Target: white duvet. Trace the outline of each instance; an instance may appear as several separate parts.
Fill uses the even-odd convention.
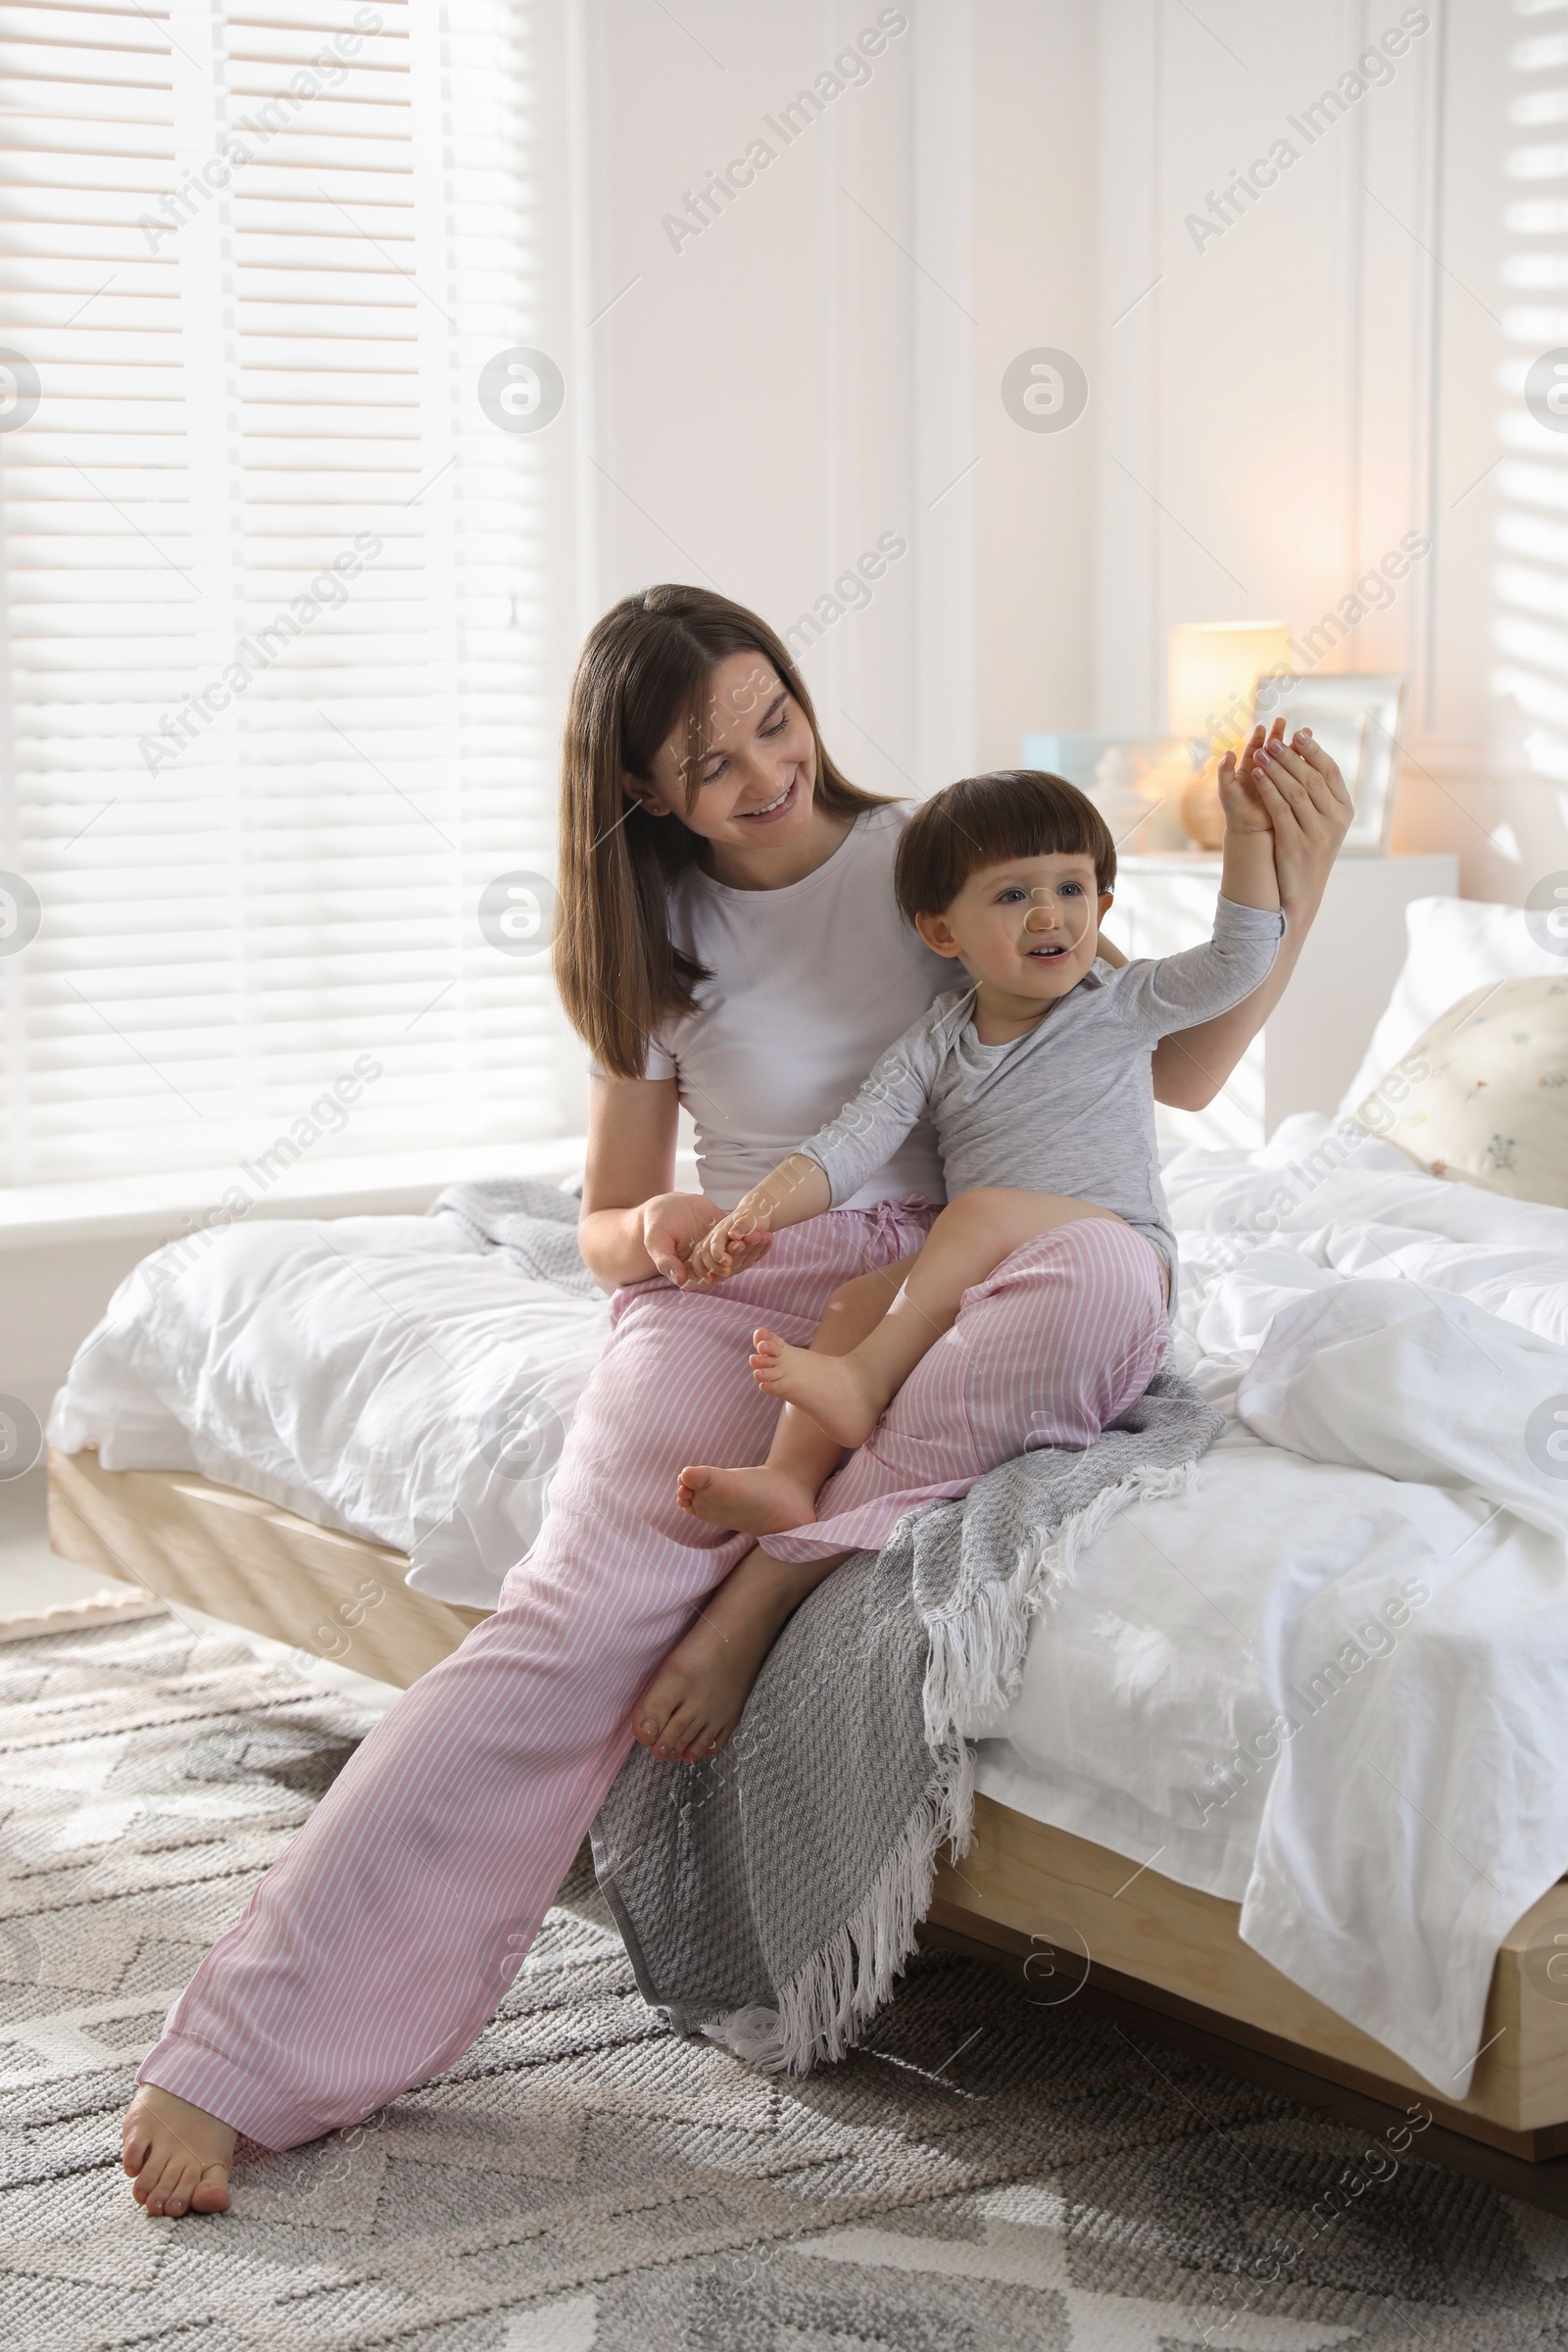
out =
[[[325,1524],[369,1536],[413,1556],[407,1583],[437,1597],[479,1608],[494,1607],[505,1574],[535,1540],[563,1432],[609,1334],[609,1299],[575,1299],[516,1273],[501,1251],[483,1250],[450,1217],[369,1216],[318,1222],[261,1220],[220,1230],[201,1258],[173,1272],[175,1245],[144,1261],[116,1292],[104,1321],[80,1348],[51,1413],[49,1441],[68,1452],[94,1445],[105,1467],[193,1469]]]
[[[1081,1555],[1073,1584],[1034,1630],[1021,1691],[1003,1720],[976,1724],[981,1788],[1025,1811],[1242,1904],[1242,1935],[1288,1977],[1407,2059],[1447,2099],[1467,2089],[1495,1947],[1513,1922],[1568,1866],[1568,1214],[1425,1177],[1390,1148],[1309,1117],[1291,1120],[1262,1153],[1183,1153],[1164,1172],[1185,1264],[1179,1360],[1228,1416],[1191,1495],[1129,1509]],[[68,1450],[96,1444],[107,1467],[187,1467],[410,1551],[419,1590],[484,1607],[536,1532],[561,1433],[608,1331],[608,1307],[541,1290],[436,1219],[367,1218],[231,1228],[189,1272],[161,1285],[131,1276],[57,1398],[50,1437]]]
[[[1321,1117],[1292,1119],[1261,1153],[1183,1153],[1164,1173],[1184,1254],[1178,1360],[1229,1417],[1191,1495],[1129,1509],[1081,1557],[1075,1582],[1034,1633],[1019,1697],[980,1747],[979,1786],[997,1798],[1242,1905],[1241,1935],[1288,1977],[1407,2059],[1447,2099],[1467,2091],[1491,1971],[1502,1934],[1568,1867],[1568,1442],[1549,1449],[1558,1405],[1568,1433],[1568,1213],[1432,1179],[1370,1137],[1349,1151]]]

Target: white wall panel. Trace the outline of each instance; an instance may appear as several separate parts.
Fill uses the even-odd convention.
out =
[[[740,6],[694,0],[677,14],[621,0],[588,15],[593,213],[587,266],[590,314],[612,304],[587,332],[599,514],[595,573],[599,606],[649,582],[672,577],[712,585],[758,610],[781,631],[813,607],[883,533],[907,543],[863,603],[827,621],[803,658],[829,740],[847,770],[873,788],[906,792],[917,765],[922,541],[918,470],[921,269],[913,127],[923,32],[874,0],[751,0]],[[695,236],[664,224],[687,215],[686,197],[759,138],[774,155]],[[882,16],[888,39],[865,73],[810,119],[783,115]],[[967,192],[961,153],[954,148],[954,178]],[[948,625],[956,651],[967,652],[966,636]]]
[[[1282,618],[1310,629],[1411,529],[1431,540],[1431,554],[1323,660],[1325,670],[1402,668],[1412,689],[1396,847],[1456,851],[1466,893],[1521,900],[1544,873],[1568,867],[1568,436],[1544,433],[1525,413],[1522,378],[1530,358],[1568,337],[1568,149],[1560,122],[1568,81],[1568,9],[1539,0],[1432,0],[1419,10],[1340,0],[1308,11],[1268,0],[1215,0],[1198,14],[1174,0],[1109,0],[1096,12],[1096,215],[1101,311],[1152,289],[1098,340],[1092,557],[1094,723],[1130,731],[1164,723],[1164,640],[1176,619]],[[1281,136],[1297,151],[1271,187],[1235,199],[1220,235],[1191,223]],[[1320,100],[1392,26],[1410,30],[1409,46],[1334,118]],[[1065,696],[1041,728],[1078,723]]]

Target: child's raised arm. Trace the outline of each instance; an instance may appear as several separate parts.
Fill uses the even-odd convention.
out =
[[[1220,893],[1234,904],[1266,910],[1277,909],[1281,904],[1275,865],[1273,822],[1259,788],[1257,770],[1260,763],[1266,769],[1270,748],[1260,724],[1254,728],[1238,760],[1228,752],[1219,768],[1218,785],[1226,821]],[[1282,718],[1275,720],[1274,743],[1284,734]]]
[[[1143,1026],[1152,1046],[1159,1038],[1222,1015],[1260,989],[1276,959],[1284,925],[1275,858],[1275,831],[1271,805],[1280,799],[1266,781],[1282,751],[1283,719],[1265,742],[1263,727],[1255,726],[1239,759],[1227,752],[1218,771],[1218,785],[1226,819],[1222,872],[1212,938],[1201,946],[1118,970],[1114,982],[1124,1018]]]

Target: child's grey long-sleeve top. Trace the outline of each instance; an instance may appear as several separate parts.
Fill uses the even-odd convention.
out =
[[[1174,1299],[1178,1251],[1159,1176],[1151,1059],[1159,1038],[1229,1010],[1262,982],[1272,965],[1285,925],[1281,911],[1252,908],[1219,897],[1211,941],[1169,956],[1113,966],[1100,959],[1031,1031],[1011,1042],[987,1047],[974,1034],[972,988],[947,993],[881,1056],[856,1099],[799,1149],[823,1168],[835,1207],[853,1196],[870,1172],[883,1165],[922,1114],[934,1121],[950,1200],[966,1191],[994,1187],[1055,1193],[1109,1208],[1153,1242],[1169,1268]]]

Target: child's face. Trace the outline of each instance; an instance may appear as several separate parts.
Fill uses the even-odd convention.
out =
[[[1078,853],[1053,853],[977,869],[943,914],[916,917],[921,936],[939,953],[960,960],[972,978],[1013,996],[1048,1004],[1068,993],[1087,972],[1097,954],[1099,923],[1111,904],[1111,893],[1099,893],[1094,859]]]

